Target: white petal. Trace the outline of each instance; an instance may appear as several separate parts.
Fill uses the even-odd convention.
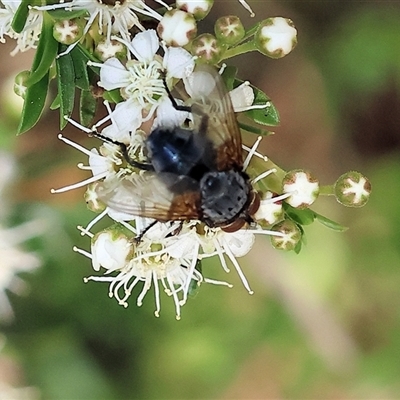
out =
[[[112,90],[117,88],[121,88],[126,86],[130,83],[129,80],[130,75],[121,62],[116,58],[111,58],[106,60],[103,65],[100,69],[100,80],[97,84],[107,90]]]
[[[170,128],[178,126],[181,126],[190,115],[191,114],[183,111],[176,110],[172,104],[169,98],[164,99],[159,105],[157,109],[157,116],[154,121],[152,128],[153,131],[157,126],[162,126],[166,128]],[[178,100],[176,100],[178,104],[183,104]]]
[[[240,230],[233,233],[226,233],[224,236],[225,243],[228,245],[230,250],[235,257],[241,257],[247,254],[251,249],[254,243],[255,239],[254,234],[250,233],[245,230]]]
[[[127,257],[131,249],[131,246],[128,239],[122,236],[117,239],[113,238],[114,233],[110,231],[99,233],[91,247],[93,269],[97,271],[102,267],[110,271],[113,271],[124,267],[127,261]]]
[[[136,34],[131,43],[130,49],[137,59],[142,62],[148,62],[152,61],[159,47],[159,41],[155,30],[146,30],[148,31],[141,32]]]
[[[92,170],[93,176],[103,174],[108,171],[109,171],[110,165],[106,157],[103,156],[98,153],[97,149],[94,148],[90,150],[92,154],[89,157],[89,164]]]
[[[141,106],[132,100],[127,100],[117,104],[111,115],[112,124],[102,130],[102,134],[114,140],[128,144],[130,143],[130,134],[138,129],[142,123],[142,111]]]
[[[180,47],[170,47],[166,49],[163,62],[164,67],[167,71],[168,77],[172,77],[176,78],[181,79],[190,75],[193,71],[195,64],[192,55],[184,49]]]
[[[200,99],[208,96],[212,93],[215,88],[215,81],[213,76],[209,73],[201,70],[197,70],[188,76],[183,78],[184,86],[185,84],[185,89],[189,96],[195,99]]]
[[[229,92],[230,97],[231,99],[232,105],[235,111],[238,112],[243,109],[245,109],[253,104],[254,100],[254,94],[253,90],[249,84],[244,83]]]

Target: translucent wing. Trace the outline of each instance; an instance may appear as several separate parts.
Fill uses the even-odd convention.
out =
[[[113,177],[98,184],[96,188],[96,192],[100,200],[113,210],[131,215],[156,219],[162,221],[196,219],[200,218],[200,195],[191,179],[187,177],[168,174],[162,174],[156,175],[150,172],[140,174],[136,174],[128,175],[122,178]],[[173,178],[176,180],[175,185],[179,188],[173,193],[169,188],[166,182],[171,182]]]
[[[205,129],[205,133],[213,143],[216,151],[216,168],[221,171],[235,168],[242,169],[243,164],[241,135],[231,101],[221,77],[214,69],[208,66],[198,66],[185,83],[186,90],[191,97],[192,105],[192,112],[196,128],[201,135]]]

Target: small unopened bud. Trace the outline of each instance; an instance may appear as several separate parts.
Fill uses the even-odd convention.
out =
[[[31,72],[27,71],[23,71],[19,73],[18,73],[14,81],[14,93],[24,99],[25,97],[26,92],[27,88],[26,86],[26,82]]]
[[[192,14],[197,20],[202,20],[207,16],[211,9],[214,3],[214,0],[176,0],[176,7],[182,10]]]
[[[120,58],[124,57],[126,54],[126,48],[123,44],[118,41],[113,39],[109,40],[104,40],[98,43],[95,49],[95,54],[101,61],[105,61],[113,57]]]
[[[313,177],[310,173],[302,170],[294,170],[287,173],[284,178],[282,182],[283,186],[283,192],[291,195],[284,200],[293,207],[298,208],[306,208],[312,204],[317,198],[319,194],[319,183],[317,179]]]
[[[82,37],[84,28],[84,21],[78,18],[68,20],[59,20],[54,23],[53,30],[53,35],[55,39],[59,42],[63,44],[69,45],[74,43],[78,41]]]
[[[220,18],[216,21],[214,29],[217,39],[222,43],[229,45],[233,45],[240,41],[245,35],[245,30],[243,24],[237,16],[225,16]]]
[[[280,250],[285,250],[287,251],[294,250],[301,239],[302,235],[300,230],[298,226],[291,220],[285,220],[276,224],[272,227],[272,231],[280,232],[283,236],[271,236],[271,242],[273,247]]]
[[[124,267],[126,264],[129,257],[133,251],[132,241],[119,229],[113,229],[111,228],[100,232],[93,237],[91,246],[92,260],[92,265],[94,270],[99,271],[101,266],[111,272]]]
[[[217,63],[220,59],[223,49],[214,36],[208,33],[206,33],[199,36],[193,40],[192,45],[192,53],[205,62],[213,64]]]
[[[360,173],[356,171],[349,171],[338,178],[335,184],[334,190],[337,201],[343,205],[350,207],[361,207],[365,205],[369,199],[372,189],[370,181],[364,176]]]
[[[94,212],[99,213],[103,211],[106,207],[106,205],[102,202],[99,199],[95,189],[99,182],[95,182],[88,185],[85,193],[84,196],[88,209]]]
[[[266,224],[267,225],[271,225],[282,219],[284,214],[282,205],[282,201],[274,202],[273,196],[273,192],[266,192],[261,200],[259,208],[256,213],[253,217],[257,222]]]
[[[186,46],[196,35],[197,29],[196,21],[192,14],[186,12],[181,10],[172,10],[166,12],[157,27],[157,32],[160,38],[168,45],[178,47]]]
[[[255,35],[255,43],[259,52],[272,58],[281,58],[288,54],[293,50],[297,43],[297,31],[292,21],[282,17],[276,17],[274,18],[268,18],[261,23]]]

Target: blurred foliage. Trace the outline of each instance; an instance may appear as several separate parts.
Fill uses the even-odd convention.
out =
[[[325,2],[291,1],[278,11],[293,19],[300,31],[298,52],[317,68],[323,79],[329,118],[335,136],[332,145],[336,165],[358,167],[373,183],[373,194],[369,204],[362,210],[332,209],[333,217],[351,228],[341,235],[314,224],[308,231],[307,244],[300,255],[272,253],[267,239],[260,238],[251,258],[240,262],[255,293],[252,297],[244,290],[234,270],[227,277],[217,262],[203,265],[212,278],[233,281],[233,289],[204,284],[196,296],[183,307],[181,321],[175,321],[172,300],[163,295],[161,317],[155,319],[152,293],[147,294],[142,308],[135,307],[135,292],[127,309],[118,306],[114,299],[109,299],[107,283],[83,283],[83,277],[91,274],[90,261],[72,251],[72,245],[88,249],[88,240],[81,237],[75,226],[88,222],[92,215],[84,206],[80,193],[49,196],[49,187],[83,179],[73,166],[83,158],[56,141],[57,118],[49,117],[53,124],[41,127],[28,138],[1,135],[3,148],[15,148],[20,162],[20,179],[14,186],[15,207],[9,221],[10,225],[40,216],[49,222],[48,232],[26,244],[42,256],[43,268],[23,277],[29,282],[30,292],[25,296],[10,295],[16,320],[0,327],[8,339],[5,352],[22,364],[25,374],[20,384],[38,387],[43,399],[103,399],[306,398],[398,398],[400,391],[400,317],[400,213],[397,196],[400,192],[399,121],[399,99],[400,53],[398,49],[400,6],[397,2]],[[351,345],[343,346],[326,322],[331,314]],[[0,130],[8,132],[12,124],[5,114]],[[285,148],[286,152],[297,152],[296,148]],[[295,75],[297,64],[290,71]]]

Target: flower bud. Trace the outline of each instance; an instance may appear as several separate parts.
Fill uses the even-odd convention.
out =
[[[216,37],[220,42],[230,46],[235,44],[239,42],[243,38],[245,34],[245,30],[243,24],[237,16],[225,16],[220,18],[216,21],[214,29]]]
[[[297,32],[292,21],[282,17],[277,17],[273,18],[268,18],[261,23],[255,35],[255,43],[259,51],[263,54],[275,59],[283,57],[291,52],[297,44]]]
[[[120,42],[112,39],[110,40],[102,40],[97,44],[94,52],[97,57],[103,62],[113,57],[120,58],[126,56],[126,47]]]
[[[300,229],[292,220],[288,220],[288,219],[275,224],[272,228],[273,231],[279,232],[283,234],[283,236],[271,236],[271,242],[272,246],[276,249],[289,251],[294,250],[301,239],[302,235]]]
[[[84,21],[78,18],[69,20],[59,20],[54,23],[53,30],[53,35],[55,39],[59,42],[63,44],[70,45],[78,41],[82,37],[84,28]]]
[[[319,183],[317,179],[313,177],[310,173],[302,170],[294,170],[287,173],[284,178],[282,182],[283,188],[283,193],[292,194],[284,200],[293,207],[298,208],[306,208],[312,204],[317,198],[319,194]]]
[[[360,173],[356,171],[349,171],[338,178],[335,184],[334,189],[335,194],[337,201],[343,205],[350,207],[361,207],[365,205],[369,199],[372,190],[370,181],[364,176]]]
[[[26,70],[17,74],[14,81],[14,93],[24,99],[25,97],[26,92],[27,88],[26,86],[26,82],[29,77],[30,73],[31,72]]]
[[[207,16],[211,9],[214,3],[214,0],[185,0],[187,1],[181,0],[176,0],[176,7],[179,9],[192,14],[197,20],[202,20]]]
[[[212,64],[216,64],[220,59],[223,49],[220,45],[215,37],[210,34],[206,33],[199,36],[193,40],[192,45],[192,53],[198,57],[203,61]]]
[[[124,267],[133,251],[133,245],[129,238],[118,229],[114,228],[115,229],[108,229],[98,233],[93,237],[91,246],[92,262],[93,269],[97,271],[102,267],[111,272]]]
[[[157,27],[157,32],[160,38],[168,45],[178,47],[182,47],[188,44],[195,36],[197,32],[197,27],[195,19],[191,14],[181,10],[172,10],[166,12]]]

